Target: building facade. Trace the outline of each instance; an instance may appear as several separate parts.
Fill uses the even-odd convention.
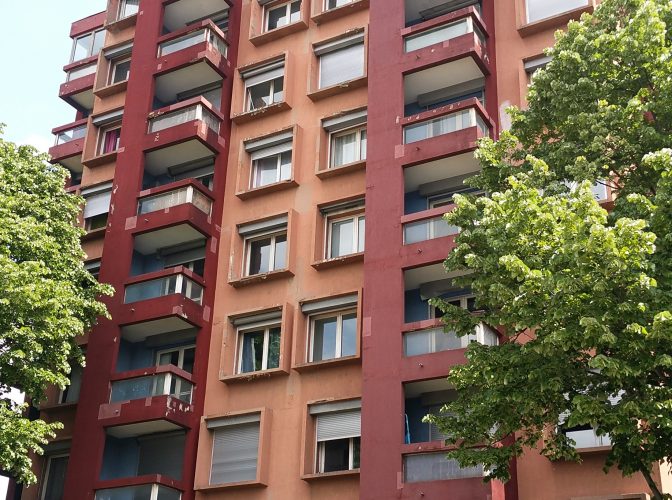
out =
[[[452,365],[463,363],[467,341],[497,344],[498,331],[482,324],[468,340],[445,334],[428,299],[440,296],[470,310],[474,304],[467,290],[456,289],[440,264],[454,244],[457,231],[442,220],[465,179],[480,168],[472,155],[478,139],[507,128],[506,106],[523,105],[530,74],[547,62],[542,50],[553,43],[553,32],[595,6],[591,0],[111,0],[106,11],[72,24],[73,49],[59,96],[75,108],[75,122],[55,128],[56,142],[49,154],[73,173],[70,189],[86,198],[82,216],[87,267],[117,291],[107,302],[111,315],[80,341],[86,352],[86,369],[73,371],[71,386],[65,392],[53,391],[40,409],[42,419],[63,421],[66,427],[34,462],[39,483],[15,494],[24,500],[337,499],[449,498],[456,500],[610,499],[647,498],[644,480],[600,471],[608,445],[589,432],[575,436],[585,458],[582,464],[551,462],[532,451],[512,464],[512,481],[485,483],[483,467],[463,469],[445,458],[441,432],[421,419],[454,397],[445,379]],[[672,480],[658,469],[656,479],[668,489]]]

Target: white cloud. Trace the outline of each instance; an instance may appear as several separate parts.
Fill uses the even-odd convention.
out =
[[[32,145],[40,151],[46,153],[50,147],[55,143],[53,137],[46,137],[39,135],[35,134],[31,134],[21,140],[17,141],[17,145]]]

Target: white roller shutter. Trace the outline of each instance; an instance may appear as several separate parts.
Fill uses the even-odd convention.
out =
[[[212,465],[210,479],[210,484],[220,484],[256,480],[260,429],[259,421],[245,424],[221,427],[214,430]]]
[[[321,414],[317,416],[317,442],[357,437],[361,436],[361,410],[354,410],[352,411]]]
[[[111,190],[86,197],[86,202],[84,210],[84,218],[88,218],[108,212],[111,198]]]

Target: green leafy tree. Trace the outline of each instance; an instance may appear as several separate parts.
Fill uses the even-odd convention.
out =
[[[465,466],[484,463],[493,478],[508,480],[510,460],[532,447],[551,459],[580,460],[571,440],[563,434],[561,422],[568,427],[590,424],[599,435],[609,435],[613,446],[605,461],[605,471],[614,465],[626,475],[642,473],[656,499],[664,498],[654,479],[651,465],[661,462],[671,463],[672,439],[672,149],[672,91],[672,4],[667,0],[604,0],[601,6],[557,35],[556,45],[547,52],[553,60],[532,79],[528,110],[511,109],[512,128],[497,141],[483,140],[476,154],[483,170],[469,182],[489,194],[483,197],[456,196],[456,209],[445,218],[462,229],[455,249],[444,262],[447,271],[464,273],[457,283],[471,287],[483,312],[478,316],[436,300],[445,313],[446,326],[465,336],[480,321],[500,327],[504,340],[496,347],[472,344],[467,351],[468,364],[453,369],[448,379],[458,391],[458,398],[444,409],[453,416],[426,417],[437,424],[457,448],[448,454]],[[616,196],[609,213],[598,204],[590,188],[604,183]]]
[[[18,146],[0,138],[0,468],[27,485],[35,481],[31,468],[30,452],[43,453],[42,446],[61,426],[58,422],[30,421],[26,416],[26,405],[18,405],[8,398],[11,387],[21,390],[34,402],[44,401],[46,388],[52,384],[63,388],[67,385],[72,363],[83,364],[82,354],[75,339],[89,330],[99,317],[107,314],[104,304],[97,300],[101,294],[112,294],[109,286],[99,284],[83,267],[80,240],[83,230],[77,226],[77,218],[83,201],[81,197],[67,194],[63,188],[68,172],[61,167],[47,164],[47,155],[40,154],[31,146]]]

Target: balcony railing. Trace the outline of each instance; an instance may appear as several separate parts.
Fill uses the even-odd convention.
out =
[[[574,430],[565,431],[566,436],[572,439],[575,443],[574,447],[578,450],[583,449],[605,447],[611,446],[611,440],[609,435],[598,436],[595,432],[595,430],[591,428],[592,429]]]
[[[64,130],[60,132],[56,135],[56,140],[55,145],[58,145],[73,141],[85,137],[87,129],[87,125],[79,125],[81,126],[74,127],[70,129]]]
[[[402,217],[403,237],[404,244],[410,244],[458,234],[460,229],[456,226],[450,225],[443,219],[443,215],[453,209],[454,205],[443,206]]]
[[[408,331],[403,333],[404,356],[412,356],[421,355],[450,350],[461,349],[466,348],[471,342],[477,342],[484,345],[493,346],[498,344],[498,337],[495,331],[481,322],[475,329],[474,333],[463,337],[458,337],[454,331],[444,331],[443,326],[434,326],[418,330]]]
[[[171,371],[162,371],[153,374],[134,376],[130,378],[113,381],[111,387],[110,403],[167,395],[190,404],[194,385],[191,381]],[[171,367],[165,367],[169,370]]]
[[[166,209],[183,204],[191,204],[209,216],[212,208],[212,200],[192,186],[184,186],[173,190],[141,198],[138,202],[138,214],[145,214]]]
[[[206,42],[214,46],[218,52],[226,58],[228,53],[228,44],[215,30],[209,27],[205,27],[176,38],[164,42],[159,45],[159,57],[168,55],[203,42]]]
[[[189,105],[176,110],[163,113],[149,118],[149,132],[152,133],[160,131],[186,123],[196,120],[202,121],[211,129],[216,133],[219,133],[220,124],[220,120],[215,114],[208,110],[206,106],[199,102],[199,103]]]
[[[145,484],[139,485],[110,488],[96,491],[95,500],[180,500],[182,496],[180,491],[158,484]]]
[[[430,29],[409,35],[404,38],[404,49],[406,53],[421,49],[432,45],[450,40],[469,33],[476,33],[482,45],[485,46],[485,38],[480,29],[476,26],[472,17],[467,17],[454,22],[450,22],[442,25],[436,26]]]
[[[203,286],[192,279],[181,273],[178,273],[132,284],[126,286],[124,302],[127,304],[174,294],[180,294],[200,305],[203,297]]]
[[[408,144],[450,133],[473,127],[478,127],[484,135],[488,135],[489,129],[485,121],[476,110],[474,107],[465,109],[433,119],[407,125],[403,129],[404,144]]]
[[[404,474],[404,482],[409,483],[456,479],[477,478],[481,478],[486,474],[483,465],[462,468],[456,460],[451,459],[447,459],[444,452],[430,453],[411,454],[403,456]]]
[[[72,69],[67,72],[67,80],[68,82],[82,77],[90,75],[95,73],[97,69],[97,63],[94,62],[90,64],[82,66]]]

